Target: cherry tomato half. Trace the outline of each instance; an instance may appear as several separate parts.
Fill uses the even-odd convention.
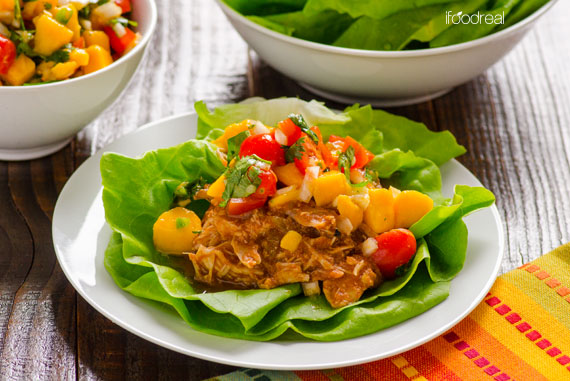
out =
[[[227,208],[227,213],[230,215],[239,215],[253,210],[261,207],[266,203],[267,198],[257,198],[252,195],[245,198],[233,198],[228,201]]]
[[[376,240],[378,244],[378,248],[376,252],[372,254],[372,258],[375,262],[384,277],[391,280],[397,276],[396,271],[400,266],[407,264],[416,252],[416,240],[413,233],[406,229],[394,229],[376,236]]]
[[[265,160],[271,161],[274,166],[285,165],[285,152],[281,145],[277,142],[272,134],[259,134],[250,136],[244,140],[240,148],[239,155],[241,157],[249,156],[254,154]]]
[[[276,192],[277,177],[273,171],[269,170],[270,171],[262,171],[258,176],[261,180],[261,182],[254,194],[252,194],[253,197],[262,198],[266,198],[275,194]]]
[[[6,74],[12,65],[16,57],[16,48],[14,43],[9,39],[0,34],[0,74]]]

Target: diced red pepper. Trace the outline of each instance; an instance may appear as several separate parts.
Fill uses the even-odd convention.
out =
[[[114,0],[115,4],[119,6],[122,9],[122,13],[127,13],[131,11],[132,9],[131,4],[131,0]]]
[[[16,56],[16,47],[14,43],[9,39],[0,34],[0,74],[6,74],[12,65],[15,60]]]
[[[111,26],[105,26],[103,29],[105,33],[109,36],[110,42],[111,47],[116,53],[123,54],[128,47],[134,42],[136,38],[136,34],[131,30],[125,26],[125,34],[119,38]]]
[[[267,198],[252,197],[254,195],[243,198],[233,198],[228,201],[227,208],[227,213],[230,215],[239,215],[253,210],[261,207],[266,203]]]

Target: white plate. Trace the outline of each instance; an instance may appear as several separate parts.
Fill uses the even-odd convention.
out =
[[[159,121],[126,135],[104,148],[79,167],[66,184],[59,197],[53,216],[53,240],[59,262],[65,274],[80,295],[106,317],[127,330],[158,345],[198,358],[232,365],[256,368],[286,370],[319,369],[346,366],[380,359],[411,349],[439,335],[460,321],[480,302],[492,285],[501,263],[504,239],[501,221],[495,206],[465,218],[469,230],[469,246],[464,268],[452,282],[450,295],[445,301],[426,312],[398,325],[363,337],[337,342],[290,341],[254,342],[219,337],[195,331],[174,313],[156,303],[137,298],[121,290],[106,271],[103,264],[104,252],[112,232],[105,221],[101,194],[102,190],[99,163],[102,153],[108,151],[137,156],[147,151],[176,145],[195,136],[197,116],[191,113]],[[443,188],[444,194],[452,194],[454,184],[481,185],[471,173],[455,160],[442,166]]]

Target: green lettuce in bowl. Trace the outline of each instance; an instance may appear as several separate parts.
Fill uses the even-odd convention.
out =
[[[494,201],[493,193],[483,188],[457,185],[451,198],[445,198],[441,191],[440,165],[466,151],[449,132],[432,132],[422,124],[372,108],[355,105],[338,114],[317,101],[305,102],[293,97],[272,100],[252,99],[238,104],[222,106],[211,112],[202,101],[194,105],[199,116],[197,138],[174,147],[148,152],[143,157],[132,158],[112,153],[105,153],[101,160],[104,204],[107,222],[114,231],[105,254],[105,267],[119,287],[133,295],[170,305],[193,329],[215,335],[250,340],[264,341],[279,338],[305,338],[323,341],[342,340],[367,334],[392,326],[424,312],[447,298],[451,281],[463,267],[467,248],[467,229],[461,218],[478,209],[490,206]],[[417,240],[418,249],[407,271],[398,278],[384,282],[378,288],[367,291],[357,303],[337,309],[331,308],[323,295],[305,297],[299,284],[291,284],[268,290],[231,290],[206,293],[183,272],[185,258],[166,256],[157,252],[153,246],[152,227],[159,215],[171,207],[176,187],[183,181],[192,182],[202,178],[213,182],[225,169],[210,141],[220,136],[227,125],[246,119],[257,119],[268,125],[274,125],[292,113],[300,113],[312,124],[318,125],[326,139],[329,135],[352,136],[376,155],[369,166],[378,173],[384,185],[392,185],[400,189],[417,190],[432,196],[437,206],[410,228]],[[199,214],[204,212],[204,205],[189,204]]]

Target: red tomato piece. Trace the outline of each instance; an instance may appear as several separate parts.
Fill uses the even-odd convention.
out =
[[[273,171],[269,170],[270,171],[262,171],[259,175],[260,180],[261,178],[261,183],[258,187],[256,191],[252,196],[259,198],[266,198],[275,194],[276,192],[277,177]]]
[[[227,205],[227,213],[230,215],[239,215],[253,210],[261,207],[266,203],[267,198],[258,198],[250,196],[244,198],[231,198]]]
[[[85,48],[85,39],[82,37],[81,37],[76,40],[76,41],[72,43],[72,46],[82,49]]]
[[[318,139],[318,144],[317,146],[320,152],[326,167],[330,167],[334,164],[334,160],[332,155],[328,147],[324,144],[323,140],[322,135],[319,128],[316,126],[309,128],[317,135]]]
[[[295,124],[292,120],[288,118],[278,123],[278,126],[287,138],[287,145],[291,146],[293,144],[302,136],[302,131],[300,127]]]
[[[0,74],[6,74],[12,65],[16,57],[16,47],[14,43],[9,39],[0,34]]]
[[[345,150],[350,146],[354,147],[355,153],[355,162],[351,168],[361,168],[363,167],[374,158],[374,155],[355,140],[348,135],[345,139],[346,147],[345,145]]]
[[[305,174],[307,168],[313,166],[319,166],[324,170],[325,166],[322,155],[316,144],[304,133],[302,133],[303,142],[301,144],[303,150],[301,159],[294,158],[294,162],[296,166],[303,175]]]
[[[394,229],[376,236],[376,240],[378,244],[378,250],[371,256],[375,262],[384,277],[391,280],[397,276],[396,271],[399,267],[407,264],[416,252],[416,240],[412,232],[406,229]]]
[[[277,142],[272,134],[259,134],[257,135],[250,136],[244,140],[240,148],[239,155],[241,157],[249,156],[254,154],[267,161],[271,161],[273,166],[285,165],[285,152],[281,145]]]
[[[103,29],[105,33],[109,36],[110,44],[112,48],[115,52],[119,54],[123,54],[128,47],[134,42],[136,38],[136,34],[131,30],[125,26],[125,33],[122,37],[118,37],[114,30],[109,26],[105,26]]]
[[[119,6],[122,10],[122,13],[127,13],[131,11],[132,9],[130,0],[114,0],[115,4]]]

